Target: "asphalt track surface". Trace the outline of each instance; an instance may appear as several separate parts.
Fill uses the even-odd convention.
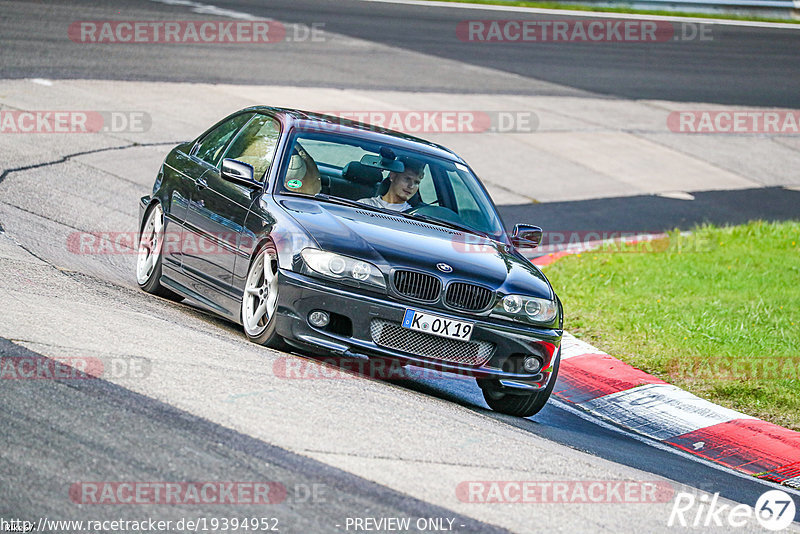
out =
[[[456,38],[457,23],[470,19],[486,20],[501,19],[555,20],[555,16],[372,3],[353,0],[225,0],[203,3],[288,23],[323,24],[327,31],[519,76],[496,83],[481,76],[448,79],[429,71],[406,72],[388,57],[376,57],[356,51],[322,47],[309,55],[286,56],[243,46],[217,47],[158,45],[143,47],[135,44],[110,47],[65,42],[64,24],[76,20],[109,20],[159,14],[165,19],[188,14],[185,7],[116,0],[106,3],[81,0],[69,2],[38,2],[33,10],[20,3],[4,1],[3,44],[0,77],[40,77],[234,83],[273,83],[281,80],[295,85],[354,87],[379,89],[548,94],[530,80],[539,80],[571,88],[550,88],[551,94],[570,94],[577,90],[616,97],[799,108],[798,75],[800,71],[800,30],[770,29],[717,25],[711,26],[711,39],[646,43],[481,43],[463,42]],[[73,18],[66,21],[48,17],[71,5]]]
[[[325,30],[521,76],[517,85],[501,77],[497,84],[476,76],[460,78],[457,84],[429,73],[396,72],[389,57],[374,69],[373,58],[340,50],[314,51],[324,57],[303,57],[303,50],[290,62],[242,48],[241,55],[193,47],[120,47],[95,53],[89,45],[64,45],[64,3],[0,3],[7,16],[2,20],[1,78],[79,78],[258,83],[286,76],[296,85],[502,93],[550,90],[555,94],[576,95],[584,91],[616,97],[646,98],[800,108],[797,86],[799,32],[727,27],[720,29],[713,44],[667,43],[637,47],[629,45],[501,45],[491,50],[452,40],[455,23],[466,18],[500,18],[494,13],[467,14],[438,8],[422,10],[413,7],[355,2],[233,2],[214,4],[288,22],[325,23]],[[322,520],[368,508],[374,516],[458,516],[448,511],[196,417],[168,405],[101,380],[66,385],[51,381],[24,381],[2,385],[0,423],[4,431],[2,465],[0,515],[64,514],[63,483],[72,473],[90,468],[111,480],[122,470],[136,480],[157,480],[179,475],[185,479],[282,479],[298,485],[320,483],[336,488],[337,500],[310,508],[284,509],[284,521],[313,532],[331,528]],[[554,402],[533,419],[516,419],[488,412],[476,386],[464,381],[417,381],[394,385],[456,403],[548,440],[750,505],[766,489],[764,484],[665,450],[579,416]],[[756,191],[711,193],[676,215],[670,200],[652,197],[625,199],[604,206],[598,201],[552,204],[522,208],[506,208],[509,219],[534,213],[557,229],[571,213],[584,214],[586,228],[597,229],[600,222],[621,216],[608,227],[615,230],[645,230],[688,225],[711,213],[715,222],[741,222],[742,212],[736,209],[748,195],[761,195],[746,214],[768,218],[796,218],[798,192],[765,189]],[[143,17],[178,18],[186,9],[147,2],[70,2],[75,19],[102,20]],[[458,515],[464,531],[490,532],[494,527]],[[0,338],[3,355],[32,355],[29,350]],[[234,338],[241,336],[236,326],[208,317],[207,321]],[[51,253],[38,242],[32,251],[47,261]],[[118,283],[117,278],[94,275],[93,283]],[[19,488],[38,487],[37,501]],[[663,215],[653,223],[654,205]],[[152,513],[174,514],[174,508]],[[132,279],[123,288],[136,288]],[[542,79],[560,86],[541,85]],[[572,219],[569,228],[581,229]],[[303,59],[315,68],[304,68]]]
[[[66,36],[69,23],[86,20],[226,20],[222,17],[202,14],[173,0],[92,2],[85,0],[30,3],[2,1],[0,78],[58,78],[258,84],[492,94],[523,94],[643,99],[800,108],[800,54],[800,30],[710,25],[712,39],[647,43],[464,43],[455,36],[460,21],[504,19],[552,20],[570,17],[417,6],[349,0],[283,0],[264,2],[253,0],[226,0],[212,3],[220,8],[312,27],[362,40],[366,46],[339,46],[334,42],[289,41],[262,47],[234,44],[215,46],[191,44],[91,44],[71,42]],[[706,192],[698,201],[690,203],[650,196],[601,201],[579,201],[526,207],[499,206],[505,221],[537,221],[546,229],[633,231],[660,231],[673,228],[688,229],[699,223],[740,223],[753,218],[780,220],[796,218],[798,193],[775,187],[746,192]],[[408,52],[423,54],[427,58],[441,58],[440,62],[408,60]],[[369,48],[369,42],[389,46],[379,53]]]
[[[0,389],[3,409],[0,415],[0,424],[9,438],[4,445],[18,451],[3,461],[4,492],[0,513],[4,517],[34,517],[28,491],[6,491],[24,479],[27,488],[35,488],[36,514],[51,518],[68,517],[70,504],[64,504],[64,474],[71,474],[78,480],[87,475],[84,467],[91,464],[94,480],[115,480],[122,469],[131,480],[171,480],[176,474],[189,480],[281,481],[287,492],[286,505],[273,514],[278,526],[296,532],[336,531],[332,523],[341,523],[356,510],[372,510],[375,515],[385,517],[451,517],[463,532],[507,532],[439,508],[204,420],[102,380],[74,380],[69,388],[51,380],[15,382]],[[178,512],[170,505],[155,505],[147,513],[163,520],[203,516],[203,506],[185,506]],[[0,337],[0,348],[4,356],[39,358],[37,354]],[[252,517],[252,506],[243,503],[226,507],[225,514],[230,517]],[[141,510],[119,507],[112,516],[134,520],[141,518]],[[62,467],[57,470],[31,469],[32,465],[47,465],[55,460]],[[92,426],[74,424],[89,414],[99,423]],[[33,411],[30,406],[47,406],[47,409]]]

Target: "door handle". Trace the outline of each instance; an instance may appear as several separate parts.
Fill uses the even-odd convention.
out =
[[[201,178],[196,181],[196,187],[199,191],[208,187],[208,183],[203,179]]]

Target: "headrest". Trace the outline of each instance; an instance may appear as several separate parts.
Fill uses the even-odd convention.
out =
[[[424,170],[425,164],[423,161],[413,158],[409,156],[401,156],[397,159],[404,164],[404,171],[410,171],[414,174],[422,176]]]
[[[381,170],[377,168],[364,165],[357,161],[352,161],[344,167],[342,175],[344,179],[361,184],[373,185],[381,181],[383,177]]]

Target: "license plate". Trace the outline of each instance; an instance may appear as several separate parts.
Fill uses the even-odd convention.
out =
[[[411,309],[406,309],[402,325],[403,328],[435,335],[447,338],[468,341],[471,336],[474,323],[459,321]]]

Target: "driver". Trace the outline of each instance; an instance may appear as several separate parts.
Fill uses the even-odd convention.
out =
[[[404,164],[404,169],[401,173],[390,171],[388,178],[390,183],[388,191],[382,196],[378,196],[360,199],[359,202],[376,207],[400,211],[404,211],[413,207],[407,202],[411,197],[417,193],[423,174],[425,163],[419,160],[406,156],[401,156],[396,158]]]

